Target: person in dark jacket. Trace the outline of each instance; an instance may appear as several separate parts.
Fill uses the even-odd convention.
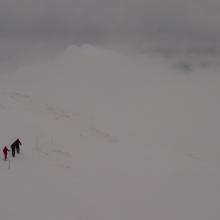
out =
[[[6,145],[3,149],[4,156],[4,160],[7,160],[7,156],[9,151],[10,151],[7,147]]]
[[[11,144],[12,156],[15,157],[15,149],[16,151],[19,155],[20,151],[20,145],[22,145],[19,139],[17,139]]]
[[[22,145],[19,139],[18,138],[15,142],[15,148],[18,155],[20,152],[20,145]]]
[[[11,147],[12,155],[12,157],[15,157],[15,146],[13,144],[9,147]]]

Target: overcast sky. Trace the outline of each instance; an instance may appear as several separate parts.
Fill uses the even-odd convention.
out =
[[[86,38],[110,38],[114,36],[114,38],[142,38],[154,34],[160,35],[161,33],[172,36],[178,36],[209,38],[218,38],[218,34],[220,29],[220,0],[0,0],[0,31],[1,35],[10,33],[17,34],[30,34],[41,35],[54,33],[64,35],[69,34]]]

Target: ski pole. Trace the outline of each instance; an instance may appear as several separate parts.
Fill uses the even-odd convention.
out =
[[[10,155],[9,153],[8,160],[8,169],[10,169]]]

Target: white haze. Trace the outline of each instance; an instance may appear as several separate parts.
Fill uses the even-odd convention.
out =
[[[186,56],[172,54],[172,59],[168,56],[159,56],[152,51],[147,54],[118,52],[114,50],[88,45],[77,46],[65,44],[56,47],[50,46],[41,54],[43,46],[39,46],[39,53],[30,50],[30,45],[24,56],[15,55],[14,61],[10,58],[5,70],[1,69],[0,82],[0,115],[1,127],[0,138],[2,147],[11,143],[18,136],[23,143],[22,154],[11,160],[10,170],[6,161],[0,161],[1,178],[0,187],[1,200],[0,205],[0,217],[5,220],[37,220],[41,219],[52,220],[123,220],[146,219],[180,220],[191,219],[196,220],[219,219],[220,215],[219,205],[220,201],[220,176],[219,172],[220,160],[220,135],[220,100],[218,56],[208,53],[204,56]],[[9,70],[10,64],[15,67]],[[0,68],[6,63],[2,61]]]

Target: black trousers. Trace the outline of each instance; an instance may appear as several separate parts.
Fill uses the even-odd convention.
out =
[[[12,156],[15,157],[15,149],[12,149]]]

